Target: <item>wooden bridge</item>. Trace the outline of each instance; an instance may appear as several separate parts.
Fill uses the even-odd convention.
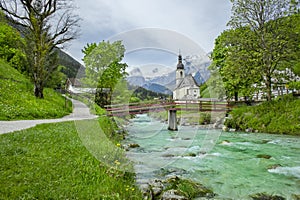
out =
[[[177,111],[198,112],[222,112],[226,113],[232,110],[233,106],[228,104],[227,102],[210,100],[204,100],[196,102],[181,101],[175,102],[169,102],[165,101],[148,103],[134,103],[126,105],[124,104],[110,105],[106,106],[107,115],[110,116],[119,116],[117,117],[129,115],[142,114],[152,112],[162,112],[167,111],[168,113],[169,130],[177,130],[177,118],[176,113]]]
[[[189,111],[198,112],[227,112],[231,110],[233,106],[228,104],[227,102],[215,101],[211,101],[205,100],[207,101],[191,102],[165,102],[141,103],[124,104],[108,105],[104,107],[106,107],[107,115],[110,116],[122,116],[138,114],[142,114],[152,112],[159,112],[171,110]]]

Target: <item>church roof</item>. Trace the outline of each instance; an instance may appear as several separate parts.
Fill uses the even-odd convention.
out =
[[[186,87],[199,87],[199,86],[192,75],[190,74],[185,77],[184,78],[178,85],[175,89],[175,90],[178,89]]]

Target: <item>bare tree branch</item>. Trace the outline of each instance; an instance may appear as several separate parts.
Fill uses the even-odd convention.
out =
[[[43,89],[45,82],[51,74],[57,67],[57,63],[50,60],[55,58],[53,58],[55,48],[60,46],[78,37],[79,20],[80,20],[78,16],[72,13],[74,10],[70,2],[73,1],[61,0],[0,0],[0,7],[15,23],[24,27],[22,31],[27,41],[27,55],[29,63],[31,67],[32,77],[36,89],[35,93],[37,97],[43,98]]]

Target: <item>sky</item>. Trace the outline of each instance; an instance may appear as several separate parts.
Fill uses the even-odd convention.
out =
[[[74,0],[75,5],[78,9],[74,11],[80,16],[81,20],[80,24],[81,28],[81,33],[79,38],[73,41],[65,51],[82,63],[82,56],[81,49],[88,43],[94,42],[98,43],[104,40],[108,40],[113,41],[122,39],[126,49],[125,60],[130,65],[137,65],[153,63],[157,63],[165,65],[171,65],[177,61],[177,54],[180,52],[183,56],[195,54],[206,54],[213,50],[215,38],[225,29],[230,17],[231,4],[229,0]]]

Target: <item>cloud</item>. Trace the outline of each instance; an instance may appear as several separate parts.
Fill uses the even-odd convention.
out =
[[[80,38],[73,42],[68,51],[73,56],[80,60],[82,57],[81,49],[88,43],[102,41],[124,32],[144,28],[151,28],[164,29],[176,32],[185,36],[195,42],[207,52],[213,50],[214,40],[226,27],[226,24],[229,19],[230,13],[230,2],[226,0],[152,0],[73,0],[78,8],[78,12],[82,20],[81,24],[82,34]],[[153,40],[149,40],[149,35],[146,34],[144,39],[153,42]],[[177,49],[182,47],[176,47]]]

